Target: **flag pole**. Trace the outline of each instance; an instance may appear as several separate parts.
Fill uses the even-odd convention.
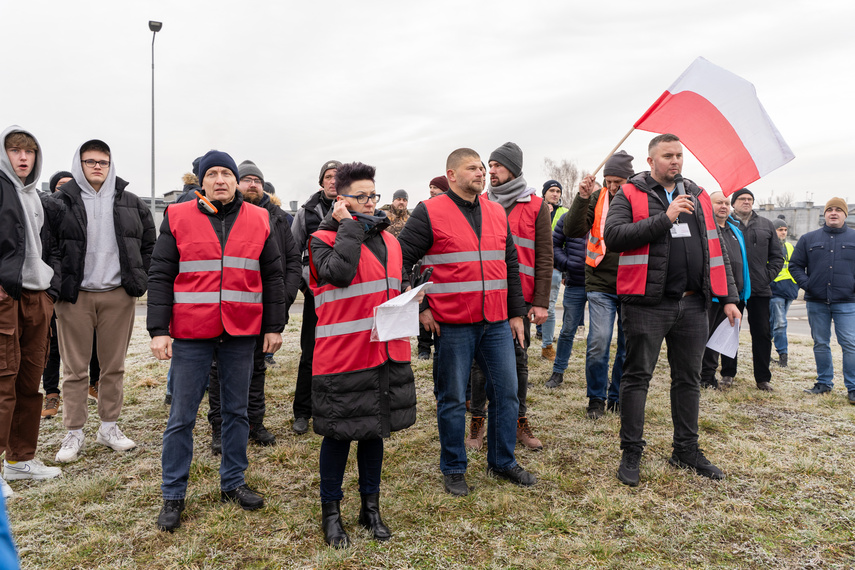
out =
[[[635,129],[635,127],[632,127],[615,146],[597,167],[590,176],[596,176],[596,175],[604,165],[605,163],[619,148],[631,134]]]

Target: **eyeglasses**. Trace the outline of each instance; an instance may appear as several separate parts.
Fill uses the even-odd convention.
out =
[[[241,179],[242,182],[247,182],[245,183],[258,185],[260,186],[263,185],[263,181],[257,178],[253,177],[248,177],[248,176]]]
[[[102,160],[87,159],[80,162],[88,167],[93,168],[97,165],[103,168],[108,168],[110,165],[110,161]]]
[[[341,195],[341,196],[354,199],[360,204],[365,204],[369,199],[375,203],[379,201],[382,195],[378,194],[373,194],[369,195],[363,194],[361,195]]]

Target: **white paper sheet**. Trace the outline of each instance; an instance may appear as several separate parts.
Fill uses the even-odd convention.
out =
[[[716,329],[711,336],[706,346],[712,350],[731,358],[735,358],[738,351],[739,341],[739,333],[741,325],[741,319],[736,319],[735,323],[732,327],[726,318]]]
[[[384,303],[374,308],[374,323],[371,334],[371,342],[386,342],[397,339],[419,335],[419,304],[416,297],[422,290],[426,290],[433,282],[427,282]]]

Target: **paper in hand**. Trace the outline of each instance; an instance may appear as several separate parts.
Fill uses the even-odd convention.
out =
[[[419,332],[419,304],[417,300],[418,293],[428,288],[433,282],[427,282],[404,293],[374,308],[374,323],[371,333],[371,342],[387,342],[392,340],[417,336]]]
[[[727,319],[724,319],[710,337],[706,346],[712,350],[730,358],[735,358],[738,352],[739,340],[739,333],[741,325],[741,319],[736,319],[735,323],[732,327]]]

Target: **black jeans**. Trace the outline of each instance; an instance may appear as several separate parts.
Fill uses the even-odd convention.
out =
[[[343,498],[342,484],[350,448],[351,440],[339,440],[329,437],[324,437],[322,441],[319,460],[320,478],[320,496],[322,502],[339,501]],[[363,494],[373,494],[379,492],[380,486],[383,456],[383,439],[361,440],[357,442],[357,457],[359,492]]]
[[[314,296],[306,290],[304,294],[303,315],[300,341],[301,353],[298,369],[293,407],[294,418],[310,418],[312,414],[312,367],[315,342],[315,334],[318,320],[315,310]]]
[[[754,376],[756,383],[771,382],[771,373],[770,368],[772,344],[772,339],[770,321],[770,297],[756,297],[752,295],[746,303],[748,314],[748,321],[752,342],[752,349]]]
[[[718,387],[718,382],[715,376],[720,354],[708,348],[705,348],[702,365],[701,374],[701,382]],[[719,325],[726,319],[723,309],[723,304],[719,303],[713,302],[708,312],[709,334],[711,336]],[[735,377],[737,370],[737,360],[721,354],[721,376]],[[744,308],[744,302],[736,304],[741,313]]]
[[[430,354],[433,343],[433,333],[424,328],[424,326],[419,322],[418,349],[418,354],[425,353]]]
[[[667,354],[671,375],[670,399],[672,420],[674,428],[673,443],[675,450],[684,451],[697,446],[701,363],[708,336],[704,296],[695,293],[677,300],[665,298],[656,306],[622,305],[622,324],[626,342],[626,355],[620,387],[621,417],[621,449],[634,448],[641,449],[646,444],[643,437],[646,399],[652,374],[657,364],[663,339],[667,344]]]
[[[528,361],[527,349],[530,345],[530,328],[531,324],[527,315],[523,317],[525,347],[521,347],[515,338],[514,343],[518,383],[519,417],[525,417],[527,413]],[[471,412],[474,417],[486,417],[487,398],[486,389],[486,379],[477,362],[473,361],[470,373],[471,395]],[[530,310],[531,305],[526,305]]]
[[[253,369],[249,387],[247,411],[247,416],[250,426],[262,423],[266,412],[265,397],[264,393],[266,365],[264,360],[263,345],[264,335],[259,335],[256,339],[253,355]],[[208,420],[213,430],[220,431],[222,426],[221,405],[221,394],[218,367],[218,359],[215,353],[213,360],[209,377],[208,395],[209,405]]]

